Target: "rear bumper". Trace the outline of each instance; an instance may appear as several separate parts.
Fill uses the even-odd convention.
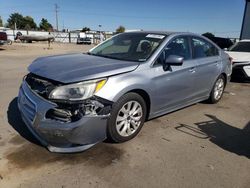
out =
[[[106,139],[106,126],[109,115],[97,115],[83,116],[80,120],[73,122],[63,122],[46,118],[45,115],[47,111],[56,107],[57,107],[57,104],[46,100],[34,93],[29,87],[24,80],[20,88],[18,99],[18,105],[21,116],[23,120],[31,132],[41,143],[43,145],[48,148],[49,151],[54,152],[61,152],[65,153],[70,152],[77,152],[85,150],[91,147],[97,143]]]

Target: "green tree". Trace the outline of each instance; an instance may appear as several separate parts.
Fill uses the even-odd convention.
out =
[[[25,27],[26,30],[33,29],[37,29],[37,27],[36,23],[35,23],[33,18],[29,16],[25,16],[23,19],[23,20]]]
[[[216,37],[215,36],[215,35],[209,32],[205,32],[207,33],[203,33],[202,35],[208,38]]]
[[[88,27],[83,27],[82,30],[82,32],[85,32],[90,31],[90,28]]]
[[[15,22],[16,24],[17,29],[36,29],[37,27],[36,23],[35,23],[33,18],[29,16],[25,16],[25,18],[22,14],[18,13],[12,13],[9,17],[7,21],[7,27],[14,28],[15,26]]]
[[[22,15],[18,13],[12,13],[9,17],[7,21],[7,27],[13,28],[15,27],[15,23],[16,23],[16,27],[19,29],[24,29],[25,25],[24,23],[24,19]]]
[[[123,26],[119,26],[116,30],[117,33],[121,33],[125,32],[125,27]]]
[[[3,22],[1,16],[0,17],[0,27],[3,27]]]
[[[42,17],[40,24],[39,23],[39,28],[42,30],[49,31],[53,29],[53,28],[52,24],[49,23],[47,19],[43,18]]]

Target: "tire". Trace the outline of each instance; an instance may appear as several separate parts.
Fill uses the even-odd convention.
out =
[[[7,44],[10,45],[12,45],[12,41],[11,40],[7,40]]]
[[[107,134],[108,140],[110,140],[118,143],[127,141],[135,137],[140,131],[144,123],[146,116],[147,111],[146,106],[146,104],[144,100],[141,96],[136,93],[128,93],[124,95],[117,101],[117,102],[113,104],[110,118],[109,118],[107,126]]]
[[[210,94],[209,100],[208,98],[209,103],[214,104],[218,102],[219,102],[223,95],[226,84],[225,77],[222,75],[220,75],[215,82],[212,90]]]

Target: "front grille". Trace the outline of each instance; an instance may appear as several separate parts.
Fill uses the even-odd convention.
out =
[[[31,73],[26,76],[25,80],[32,90],[42,97],[47,99],[49,95],[49,94],[55,87],[57,83],[38,76]]]
[[[22,89],[21,88],[21,93],[19,97],[20,110],[21,110],[23,114],[26,118],[28,120],[32,123],[35,117],[36,111],[36,107],[34,103],[27,97]]]

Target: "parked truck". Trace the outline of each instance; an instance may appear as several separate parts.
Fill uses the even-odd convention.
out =
[[[91,38],[85,33],[84,32],[80,32],[78,35],[77,42],[77,44],[86,44],[91,45],[92,43]]]
[[[0,45],[2,45],[6,43],[7,43],[8,39],[7,41],[7,36],[6,32],[0,32]]]

